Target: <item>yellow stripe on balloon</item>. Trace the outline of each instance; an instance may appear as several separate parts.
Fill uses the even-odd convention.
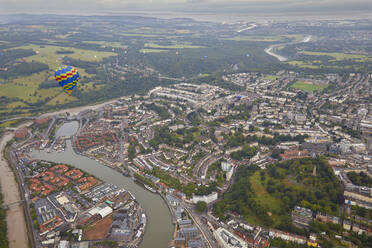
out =
[[[72,91],[73,90],[65,90],[65,92],[69,94],[70,96],[72,92]]]

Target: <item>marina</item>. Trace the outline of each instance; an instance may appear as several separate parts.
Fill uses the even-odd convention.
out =
[[[173,228],[171,215],[167,206],[160,195],[154,193],[150,190],[144,188],[136,183],[129,177],[127,177],[107,166],[105,166],[92,159],[76,154],[74,151],[70,140],[66,140],[66,147],[64,151],[59,152],[55,152],[52,150],[49,154],[46,150],[38,151],[33,151],[30,155],[34,158],[55,162],[61,162],[73,165],[80,169],[84,170],[102,180],[105,182],[115,185],[128,191],[139,203],[145,211],[147,217],[146,228],[140,247],[144,248],[157,247],[167,247],[168,243],[172,236]],[[78,130],[78,123],[68,126],[76,131]]]

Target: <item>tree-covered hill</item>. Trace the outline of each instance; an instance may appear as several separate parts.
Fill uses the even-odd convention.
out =
[[[237,172],[235,183],[231,187],[229,191],[223,195],[222,200],[214,206],[214,213],[222,219],[226,219],[228,211],[240,214],[247,222],[254,224],[273,227],[294,232],[299,231],[291,224],[290,213],[296,205],[309,208],[316,212],[320,212],[337,215],[339,210],[339,204],[343,199],[339,181],[334,175],[326,160],[321,157],[317,158],[307,158],[287,161],[270,165],[264,171],[255,166],[241,166]]]

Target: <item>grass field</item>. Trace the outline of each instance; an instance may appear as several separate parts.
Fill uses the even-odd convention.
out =
[[[120,42],[116,42],[100,41],[84,41],[84,43],[95,44],[97,44],[101,46],[102,47],[121,47],[119,48],[125,47],[125,48],[127,47],[124,43]]]
[[[17,97],[30,103],[34,103],[40,100],[44,100],[47,97],[51,99],[47,104],[50,105],[54,105],[58,103],[64,103],[77,100],[76,98],[67,96],[60,87],[38,90],[39,84],[47,80],[54,80],[53,70],[61,65],[62,55],[55,52],[62,49],[66,50],[73,51],[73,54],[68,54],[70,57],[87,61],[99,61],[109,56],[116,56],[116,53],[106,52],[101,52],[58,46],[48,46],[28,45],[26,46],[18,47],[12,49],[32,49],[38,52],[38,54],[25,58],[27,62],[35,61],[47,64],[49,66],[50,70],[32,74],[32,75],[15,78],[8,83],[0,85],[0,97],[5,96],[9,98],[13,98]],[[26,106],[26,104],[20,101],[16,101],[7,105],[9,111],[13,108]],[[87,91],[92,90],[97,90],[101,87],[94,88],[92,84],[89,83],[79,87]],[[89,77],[93,75],[87,73],[83,68],[77,68],[81,77]]]
[[[14,127],[21,123],[22,122],[24,121],[21,119],[17,119],[19,120],[14,120],[0,123],[0,128],[13,127]]]
[[[298,42],[302,41],[305,37],[304,35],[298,34],[295,34],[291,35],[282,35],[283,37],[291,39],[291,42]]]
[[[199,78],[207,77],[211,75],[207,73],[205,73],[200,75],[199,74]]]
[[[265,178],[262,182],[260,174],[263,172],[261,171],[256,171],[249,179],[253,190],[255,194],[255,199],[263,206],[269,210],[269,214],[274,221],[274,225],[279,224],[287,217],[280,214],[286,207],[281,199],[276,197],[272,194],[268,193],[265,188],[268,184],[269,176],[265,171]],[[305,189],[304,186],[293,181],[287,180],[289,179],[285,179],[281,182],[287,186],[291,188],[296,191],[300,191]],[[246,217],[247,221],[253,224],[262,225],[261,221],[253,214]],[[285,173],[285,171],[278,167],[278,171]]]
[[[200,46],[187,44],[186,43],[182,44],[164,45],[160,45],[153,43],[147,43],[146,42],[145,47],[154,48],[160,48],[175,49],[192,48],[205,48],[204,46]]]
[[[148,37],[153,38],[161,36],[159,35],[150,34],[134,33],[124,33],[121,35],[125,36],[134,37],[138,36],[139,37]]]
[[[334,61],[350,60],[350,59],[361,62],[370,61],[372,61],[372,57],[360,54],[354,54],[336,53],[318,52],[313,52],[305,51],[300,53],[303,53],[301,54],[310,55],[320,56],[324,55],[333,57],[336,60]]]
[[[290,61],[285,63],[302,68],[317,69],[323,68],[332,69],[337,69],[335,70],[344,69],[350,69],[352,68],[356,70],[358,70],[362,67],[358,66],[346,65],[345,66],[333,65],[323,65],[321,61],[317,60],[313,60],[315,61]],[[355,61],[358,62],[362,62],[360,61]]]
[[[253,41],[270,42],[278,42],[285,41],[284,37],[280,36],[244,36],[240,35],[230,38],[225,38],[225,40],[242,41]]]
[[[291,65],[300,67],[301,68],[306,68],[317,69],[321,66],[312,64],[313,62],[296,61],[288,61],[290,62],[286,62]]]
[[[26,58],[27,63],[32,61],[32,60],[46,64],[52,69],[56,68],[60,66],[62,61],[62,54],[58,54],[55,52],[62,49],[72,51],[75,53],[66,55],[67,56],[72,58],[77,59],[88,61],[100,61],[104,58],[111,56],[116,56],[117,53],[96,51],[88,50],[57,46],[50,46],[29,45],[15,48],[16,49],[33,49],[34,51],[38,51],[38,54]]]
[[[298,81],[290,86],[292,87],[290,88],[295,88],[301,90],[311,93],[311,92],[316,91],[322,90],[328,87],[328,85],[316,85],[309,82],[304,82]]]
[[[169,50],[155,49],[140,49],[140,52],[143,53],[156,53],[169,52]]]
[[[182,29],[175,30],[175,33],[180,34],[188,34],[192,31],[184,29],[183,29]]]
[[[19,107],[25,107],[27,106],[24,102],[18,101],[14,102],[13,102],[6,105],[7,110],[8,109],[11,109]]]
[[[298,42],[303,40],[304,39],[304,35],[279,35],[275,36],[271,35],[241,35],[230,38],[225,38],[225,40],[242,41],[249,41],[268,42],[283,42],[288,41],[289,38],[291,42]]]
[[[267,75],[263,78],[266,80],[277,80],[275,79],[279,78],[279,76],[273,75]]]
[[[53,105],[62,104],[77,100],[77,98],[72,96],[68,96],[65,92],[58,91],[60,92],[52,99],[48,102],[47,101],[46,105]]]
[[[21,77],[12,80],[12,82],[0,85],[0,96],[5,96],[10,98],[17,97],[26,101],[31,102],[36,102],[40,98],[42,99],[49,96],[53,96],[56,94],[52,90],[48,90],[48,94],[45,94],[46,92],[42,90],[40,91],[38,90],[38,86],[41,82],[45,81],[45,79],[49,77],[49,72],[44,71],[39,73],[33,74],[29,76]],[[34,95],[36,91],[36,95]]]
[[[260,171],[256,171],[250,179],[251,184],[257,198],[256,198],[261,204],[271,210],[271,214],[276,213],[282,208],[282,202],[279,200],[270,195],[266,190],[262,183],[263,183],[260,178]],[[277,216],[273,219],[278,219],[279,216]]]

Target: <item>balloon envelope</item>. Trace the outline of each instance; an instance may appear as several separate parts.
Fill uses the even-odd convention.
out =
[[[67,93],[70,95],[72,93],[72,89],[75,88],[78,82],[79,78],[79,74],[76,68],[74,68],[70,66],[65,66],[67,67],[63,67],[56,70],[54,75],[56,80],[58,83],[65,91]]]

